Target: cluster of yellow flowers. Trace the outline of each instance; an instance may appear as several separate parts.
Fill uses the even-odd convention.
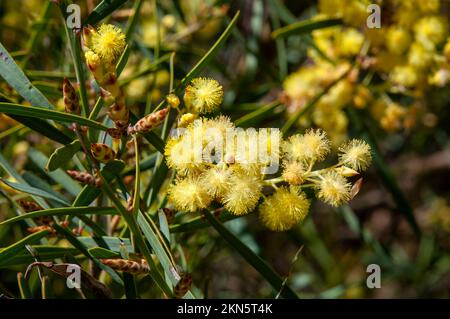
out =
[[[363,141],[353,140],[340,147],[339,163],[326,168],[314,170],[316,164],[324,160],[330,152],[330,142],[323,130],[311,130],[302,135],[298,134],[283,140],[278,129],[268,129],[267,134],[258,133],[254,130],[244,130],[235,127],[228,117],[223,116],[195,119],[194,114],[188,113],[182,116],[179,122],[184,129],[183,133],[172,136],[167,143],[165,153],[168,166],[177,172],[176,181],[169,187],[169,200],[179,212],[194,212],[206,209],[214,202],[221,204],[226,210],[235,215],[244,215],[256,210],[259,204],[260,219],[270,230],[281,231],[290,229],[305,218],[309,209],[310,201],[302,189],[311,188],[315,190],[318,198],[333,206],[338,206],[349,201],[353,195],[352,185],[347,178],[357,175],[368,167],[371,161],[370,147]],[[223,92],[216,80],[202,78],[193,80],[192,84],[186,88],[184,100],[187,109],[207,112],[218,107],[222,99]],[[281,162],[282,172],[267,169]]]
[[[342,25],[312,31],[312,37],[316,47],[308,49],[309,63],[286,78],[283,86],[289,114],[303,107],[311,97],[322,91],[331,81],[340,77],[360,53],[365,43],[369,45],[367,56],[362,57],[361,76],[351,73],[331,89],[316,105],[309,120],[329,133],[333,142],[339,142],[346,138],[347,124],[343,108],[350,105],[359,108],[370,107],[371,114],[386,131],[393,131],[412,127],[426,91],[432,86],[445,86],[450,79],[450,41],[448,29],[448,19],[444,14],[440,14],[440,0],[427,1],[413,0],[404,1],[392,0],[377,1],[381,9],[381,28],[368,28],[367,21],[370,13],[368,8],[372,1],[364,0],[320,0],[318,6],[319,12],[315,19],[342,18]],[[410,97],[406,105],[390,98],[390,94],[398,94]],[[310,124],[302,120],[301,126]],[[358,82],[358,78],[365,78]],[[381,79],[379,84],[376,79]]]
[[[123,52],[126,45],[126,41],[125,36],[119,28],[110,24],[103,24],[97,30],[90,26],[83,28],[83,47],[87,64],[89,69],[102,90],[102,95],[105,102],[109,109],[108,115],[115,124],[118,129],[123,130],[127,128],[129,120],[129,110],[125,103],[125,98],[123,92],[118,83],[115,70],[117,62]]]

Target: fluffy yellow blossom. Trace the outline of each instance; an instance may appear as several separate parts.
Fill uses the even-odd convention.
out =
[[[285,187],[281,187],[276,190],[274,194],[265,199],[259,208],[259,215],[261,220],[265,226],[274,231],[284,231],[290,229],[297,224],[306,218],[310,204],[304,193],[300,193],[294,188],[289,189]]]
[[[170,168],[174,168],[182,174],[187,174],[190,170],[195,171],[201,168],[204,165],[201,161],[201,148],[199,153],[195,145],[193,137],[189,134],[185,135],[182,135],[178,137],[171,137],[168,141],[165,147],[164,153],[166,160],[167,166]]]
[[[334,171],[329,171],[320,176],[320,181],[318,182],[318,186],[317,197],[323,201],[335,207],[339,206],[349,201],[351,197],[351,184],[341,175],[337,172],[333,170]]]
[[[352,28],[344,30],[339,33],[339,50],[341,55],[346,56],[353,56],[358,54],[364,42],[364,38],[363,34],[356,29]]]
[[[314,130],[311,129],[302,135],[297,134],[290,137],[287,141],[282,144],[282,148],[288,160],[299,161],[310,161],[314,162],[319,160],[323,160],[330,151],[330,143],[326,136],[326,133],[320,129]]]
[[[113,25],[109,24],[102,24],[96,32],[92,36],[92,49],[95,53],[99,55],[101,59],[107,63],[115,63],[118,57],[122,54],[126,44],[125,37],[124,33],[117,27]]]
[[[292,185],[299,185],[303,183],[304,181],[304,175],[305,171],[304,164],[303,164],[299,162],[295,161],[293,162],[284,162],[283,165],[283,172],[282,176],[285,181]]]
[[[417,42],[416,42],[412,44],[410,49],[408,53],[408,64],[418,69],[424,69],[430,66],[430,65],[433,61],[433,52],[432,52],[428,50],[421,44]]]
[[[393,84],[405,87],[413,87],[417,84],[419,80],[417,71],[412,66],[407,65],[403,66],[396,66],[390,75],[390,78]]]
[[[184,101],[187,108],[190,112],[202,114],[206,113],[210,113],[214,111],[219,107],[222,102],[223,98],[223,88],[216,80],[207,78],[195,78],[185,89]]]
[[[169,201],[173,203],[175,208],[176,209],[183,212],[195,212],[201,209],[204,209],[208,207],[212,200],[212,198],[209,194],[205,186],[198,178],[192,177],[188,177],[183,179],[179,179],[176,183],[171,185],[169,189]]]
[[[440,16],[436,15],[434,16],[426,16],[422,18],[415,24],[414,28],[415,36],[416,40],[422,44],[426,49],[433,50],[438,45],[445,41],[447,37],[448,33],[448,24],[446,20]]]
[[[220,199],[234,186],[230,183],[230,179],[232,175],[232,171],[224,167],[214,167],[209,169],[201,175],[201,181],[204,185],[210,195],[215,198]]]
[[[261,182],[259,178],[253,175],[239,174],[234,174],[230,179],[231,188],[226,192],[223,198],[223,203],[226,209],[232,213],[236,215],[244,215],[250,213],[256,206],[258,202],[261,195]]]
[[[372,159],[370,146],[364,141],[356,139],[354,139],[344,144],[344,145],[339,148],[340,153],[339,158],[341,163],[357,171],[365,171],[370,164]]]
[[[390,26],[387,32],[386,39],[386,46],[388,50],[392,53],[401,55],[408,49],[411,42],[411,36],[409,32],[403,28],[396,26]]]

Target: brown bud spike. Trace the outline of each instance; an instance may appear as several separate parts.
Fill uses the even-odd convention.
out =
[[[169,108],[165,108],[163,109],[158,111],[150,114],[139,120],[130,131],[133,132],[146,133],[150,131],[160,125],[167,115],[169,111]]]
[[[79,181],[81,183],[86,185],[97,186],[97,179],[92,175],[86,172],[82,172],[74,170],[68,170],[66,171],[69,176],[75,180]]]
[[[42,207],[38,204],[34,202],[22,200],[19,200],[19,203],[21,207],[22,207],[25,212],[31,212],[39,210],[42,210]]]
[[[63,83],[63,99],[66,113],[76,114],[79,115],[81,111],[78,96],[74,88],[70,82],[67,78],[64,78]]]
[[[184,273],[177,284],[174,289],[174,294],[176,298],[182,298],[187,292],[190,288],[192,284],[192,276],[188,273]]]
[[[150,269],[147,262],[143,259],[140,261],[135,261],[123,259],[101,259],[100,261],[105,265],[109,266],[110,267],[115,270],[134,274],[148,273]]]
[[[47,225],[42,225],[44,226],[38,226],[26,228],[29,233],[35,233],[40,231],[45,230],[49,231],[50,234],[55,234],[56,232],[52,227]]]

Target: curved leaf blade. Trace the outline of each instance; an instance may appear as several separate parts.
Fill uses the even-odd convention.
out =
[[[80,116],[47,109],[41,107],[27,106],[11,103],[0,102],[0,112],[7,114],[11,114],[15,115],[31,117],[36,118],[44,118],[53,120],[61,122],[72,123],[76,123],[97,129],[105,131],[107,130],[107,127],[99,123]]]

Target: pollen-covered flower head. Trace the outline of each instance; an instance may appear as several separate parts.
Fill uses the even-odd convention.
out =
[[[290,137],[287,141],[283,143],[282,147],[286,157],[288,160],[313,162],[323,160],[330,151],[330,143],[324,131],[319,129],[315,130],[308,130],[305,134],[301,135],[297,134]]]
[[[196,177],[191,177],[189,176],[185,178],[177,180],[176,183],[171,185],[169,189],[169,201],[173,203],[175,208],[180,211],[187,212],[195,212],[201,209],[204,209],[208,207],[212,200],[212,198],[209,194],[204,184]]]
[[[197,172],[202,170],[204,165],[202,158],[202,151],[201,144],[199,145],[196,144],[192,135],[189,134],[176,137],[171,137],[168,141],[165,147],[164,153],[166,160],[167,166],[176,170],[179,174],[184,175],[190,172]]]
[[[339,158],[341,163],[357,171],[363,171],[367,169],[370,164],[372,159],[370,146],[364,141],[356,139],[353,139],[340,147],[339,150],[340,151]]]
[[[109,24],[102,24],[95,33],[92,34],[91,45],[92,45],[91,49],[97,54],[99,55],[101,59],[107,63],[115,63],[118,57],[122,54],[126,44],[125,36],[123,32],[117,27],[113,25]]]
[[[265,199],[263,203],[259,207],[260,218],[266,227],[274,231],[284,231],[290,229],[303,220],[307,215],[310,205],[310,203],[304,193],[300,192],[295,188],[279,187],[274,194]]]
[[[318,186],[317,197],[321,200],[335,207],[339,206],[347,202],[351,199],[351,184],[347,181],[348,180],[336,171],[332,170],[325,173],[320,176],[320,180],[317,186]]]
[[[187,86],[185,90],[184,101],[187,108],[190,112],[195,113],[201,114],[210,113],[214,111],[219,107],[223,100],[223,89],[221,85],[216,80],[208,78],[201,78],[194,78],[191,83]]]
[[[232,171],[225,166],[221,165],[222,166],[215,166],[207,170],[201,175],[200,180],[205,186],[208,192],[213,198],[220,199],[224,196],[226,192],[228,192],[233,185],[230,183],[230,179],[232,176]]]
[[[283,165],[283,172],[282,176],[285,181],[292,185],[299,185],[303,183],[304,181],[305,168],[303,163],[295,161],[291,162],[284,162]]]
[[[229,189],[225,194],[222,201],[226,209],[235,215],[244,215],[250,213],[256,206],[258,202],[261,195],[261,190],[262,186],[260,178],[253,175],[241,174],[234,174],[230,179],[230,184],[232,185]]]

